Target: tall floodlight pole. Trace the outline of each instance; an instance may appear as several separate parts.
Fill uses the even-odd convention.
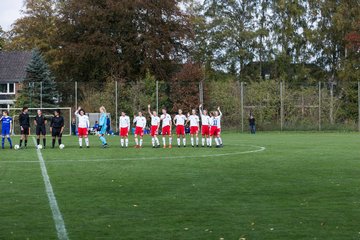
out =
[[[241,82],[240,87],[240,91],[241,107],[241,131],[244,132],[244,82]]]
[[[280,101],[281,105],[280,114],[281,115],[280,118],[280,123],[281,131],[283,130],[284,110],[283,94],[283,83],[281,80],[280,85]]]

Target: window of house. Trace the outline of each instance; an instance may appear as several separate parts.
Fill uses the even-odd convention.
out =
[[[2,83],[4,84],[0,84],[0,94],[15,94],[15,83]]]

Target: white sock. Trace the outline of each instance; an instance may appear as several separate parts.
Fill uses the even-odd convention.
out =
[[[125,146],[128,147],[128,139],[125,139]]]
[[[82,147],[82,138],[79,138],[79,146]]]
[[[169,145],[172,145],[172,137],[169,137]]]
[[[166,146],[166,141],[165,137],[161,138],[163,139],[163,145]]]
[[[214,139],[217,146],[219,145],[219,143],[218,138],[216,138]]]
[[[223,143],[221,137],[219,137],[218,140],[220,145],[224,144]]]
[[[152,139],[152,146],[155,146],[155,140],[153,136]]]
[[[208,138],[208,146],[212,146],[212,138]]]
[[[202,146],[206,145],[205,144],[205,138],[203,136],[202,141]]]
[[[136,145],[138,145],[138,139],[136,137],[135,140]]]
[[[179,147],[180,145],[180,138],[177,138],[177,143]]]
[[[191,145],[194,146],[194,139],[195,138],[191,137]]]
[[[199,143],[199,139],[200,138],[196,137],[196,144],[198,147]]]
[[[124,144],[124,139],[122,137],[121,139],[120,143],[121,141],[121,145],[123,148]]]
[[[155,139],[156,145],[160,145],[158,137],[156,135]]]
[[[185,147],[186,143],[186,138],[183,138],[183,144]]]
[[[88,148],[89,145],[89,139],[87,138],[85,138],[85,143]]]
[[[141,137],[140,142],[140,146],[142,146],[143,140]]]

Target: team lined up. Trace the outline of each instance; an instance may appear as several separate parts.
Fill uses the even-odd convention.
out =
[[[184,147],[186,147],[185,126],[189,124],[190,128],[191,143],[192,147],[199,147],[199,139],[200,119],[194,108],[187,116],[184,115],[182,110],[180,109],[174,119],[167,113],[166,109],[162,109],[162,113],[159,117],[156,111],[151,111],[149,104],[148,107],[148,112],[151,118],[150,134],[152,138],[152,144],[153,148],[159,148],[160,146],[158,135],[161,126],[161,131],[163,148],[172,148],[172,124],[176,125],[177,147],[181,147],[181,140]],[[219,107],[209,115],[207,110],[203,110],[200,104],[199,109],[201,123],[202,147],[212,147],[212,141],[214,138],[217,147],[219,148],[223,146],[221,135],[221,122],[222,114]],[[134,138],[135,144],[134,148],[141,148],[143,144],[143,140],[144,130],[147,124],[147,120],[141,111],[133,117],[133,123],[135,126]],[[120,136],[121,138],[120,143],[122,147],[129,147],[129,142],[128,135],[129,135],[131,124],[130,117],[124,112],[122,112],[119,121]],[[101,129],[98,134],[103,145],[103,147],[107,147],[105,136],[105,131],[101,130],[106,128],[106,111],[104,107],[100,108],[101,115],[99,125]],[[79,142],[81,148],[81,138],[87,138],[87,135],[79,134]],[[79,129],[82,121],[79,117]],[[166,142],[166,137],[168,137],[168,145]]]

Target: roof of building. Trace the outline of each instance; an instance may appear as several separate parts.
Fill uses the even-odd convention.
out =
[[[27,51],[0,51],[0,83],[6,83],[21,82],[25,79],[26,75],[26,68],[28,65],[31,59],[31,52]]]

